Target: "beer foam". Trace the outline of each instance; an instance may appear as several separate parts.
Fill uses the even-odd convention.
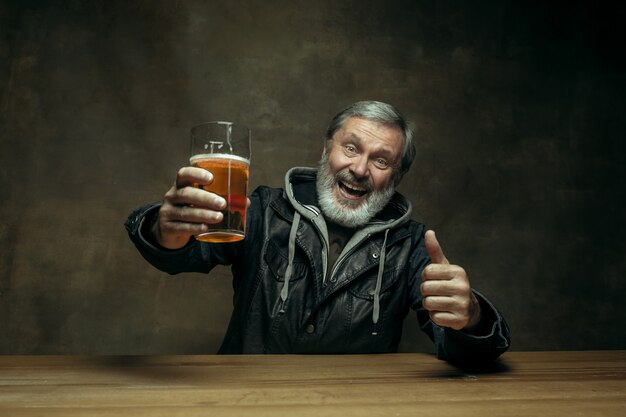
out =
[[[246,158],[237,155],[218,153],[211,153],[207,154],[198,154],[191,156],[189,161],[192,165],[195,162],[202,160],[233,160],[237,161],[242,162],[248,165],[250,164],[250,160]]]

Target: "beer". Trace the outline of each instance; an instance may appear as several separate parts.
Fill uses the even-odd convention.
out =
[[[224,216],[222,222],[215,224],[208,224],[209,231],[195,237],[198,241],[218,243],[240,241],[244,238],[246,218],[247,192],[249,169],[249,160],[238,156],[227,154],[201,154],[190,157],[190,162],[192,166],[205,169],[212,173],[214,179],[212,183],[200,187],[224,198],[227,203],[226,207],[222,212]]]

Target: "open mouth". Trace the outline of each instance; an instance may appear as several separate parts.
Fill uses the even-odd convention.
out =
[[[338,181],[338,186],[343,195],[348,198],[353,199],[358,199],[362,197],[367,194],[368,190],[362,187],[360,187],[350,184],[348,184],[342,181]]]

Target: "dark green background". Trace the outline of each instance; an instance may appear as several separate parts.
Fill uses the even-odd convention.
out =
[[[624,65],[625,7],[615,2],[420,1],[398,0],[376,1],[84,1],[0,1],[0,353],[213,353],[220,343],[230,313],[231,289],[227,267],[208,275],[190,274],[170,277],[152,268],[136,253],[121,224],[133,207],[160,199],[187,158],[189,127],[206,120],[225,119],[248,124],[253,130],[252,188],[260,184],[280,186],[286,170],[293,165],[314,165],[320,155],[327,121],[339,110],[358,99],[377,99],[394,104],[418,124],[417,160],[399,189],[414,203],[414,218],[435,229],[449,259],[468,269],[472,283],[502,309],[512,328],[513,350],[590,349],[626,348],[625,336],[624,151],[626,74]],[[410,316],[401,347],[405,351],[431,351],[431,345]]]

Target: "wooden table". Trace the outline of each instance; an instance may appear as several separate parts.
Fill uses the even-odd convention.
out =
[[[425,354],[325,356],[162,356],[147,357],[0,356],[0,417],[36,416],[241,416],[385,416],[464,416],[626,416],[626,351],[590,351],[582,352],[509,352],[490,369],[458,369]]]

